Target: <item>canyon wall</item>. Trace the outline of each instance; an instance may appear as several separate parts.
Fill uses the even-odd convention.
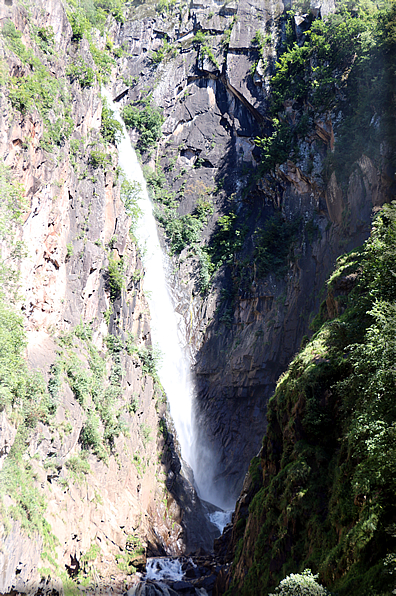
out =
[[[119,28],[118,39],[129,54],[122,62],[123,80],[114,87],[114,95],[124,106],[130,103],[143,112],[148,104],[161,107],[164,115],[163,136],[154,152],[143,151],[165,241],[172,255],[175,306],[184,318],[185,340],[194,362],[198,391],[196,407],[198,459],[196,477],[202,487],[208,478],[208,465],[215,468],[203,495],[230,508],[238,494],[250,459],[258,451],[266,423],[266,406],[277,379],[298,349],[303,336],[309,332],[309,322],[323,298],[324,284],[338,256],[358,245],[368,236],[373,212],[390,198],[393,179],[386,147],[378,161],[364,153],[364,146],[343,181],[335,170],[326,175],[326,165],[334,150],[344,106],[328,109],[320,106],[312,112],[307,129],[298,134],[295,148],[269,171],[261,170],[262,155],[254,139],[271,135],[270,82],[280,50],[287,41],[287,26],[292,27],[296,40],[302,45],[311,17],[324,17],[336,9],[332,2],[311,6],[311,16],[284,17],[288,4],[239,1],[235,3],[152,4],[148,2],[130,10],[128,21]],[[277,215],[290,231],[272,250],[282,256],[282,243],[288,244],[282,264],[260,272],[260,241],[266,251],[263,232]],[[282,105],[282,120],[292,127],[298,124],[308,109],[291,98]],[[186,228],[200,220],[199,233],[179,233],[175,222]]]
[[[11,309],[23,313],[29,367],[43,376],[28,377],[29,390],[1,402],[2,518],[5,548],[1,552],[1,592],[61,589],[74,579],[98,591],[110,584],[121,593],[133,570],[142,569],[145,553],[179,553],[198,546],[210,548],[210,527],[203,531],[202,507],[189,483],[180,477],[180,461],[153,361],[148,306],[142,291],[144,271],[133,235],[133,191],[123,188],[115,141],[119,132],[99,92],[105,84],[124,113],[132,139],[141,152],[169,260],[169,272],[176,310],[183,316],[182,330],[197,378],[196,419],[196,480],[204,498],[231,509],[240,491],[250,459],[258,452],[266,426],[267,404],[277,380],[296,353],[325,295],[324,284],[339,255],[361,244],[369,235],[373,213],[394,194],[394,169],[386,134],[376,153],[363,143],[352,148],[347,169],[332,167],[339,147],[349,152],[342,126],[351,103],[343,86],[333,83],[334,104],[310,106],[308,102],[283,97],[276,119],[271,97],[275,67],[281,53],[295,41],[301,47],[310,24],[335,10],[333,2],[311,5],[309,13],[286,14],[293,5],[272,2],[112,3],[114,11],[84,12],[79,3],[5,1],[1,6],[1,70],[0,153],[7,169],[1,174],[21,197],[21,222],[13,224],[14,241],[23,241],[18,250],[2,232],[2,264],[13,262],[20,272],[20,289]],[[382,130],[376,111],[359,126],[368,136]],[[347,60],[338,77],[345,82],[352,67]],[[284,149],[281,131],[291,130],[292,141]]]
[[[2,404],[1,422],[2,506],[1,592],[31,593],[65,586],[81,572],[98,592],[111,582],[114,590],[125,591],[125,579],[136,569],[144,569],[145,553],[181,553],[192,546],[212,544],[205,536],[205,521],[199,520],[199,535],[192,520],[203,514],[192,487],[178,475],[181,467],[172,433],[168,429],[166,401],[151,362],[150,314],[143,290],[144,270],[131,229],[131,220],[120,197],[121,181],[116,147],[103,138],[103,109],[98,68],[92,57],[92,42],[75,40],[62,2],[1,3],[0,21],[12,28],[0,36],[2,77],[0,121],[0,154],[14,187],[22,197],[21,223],[14,225],[14,234],[22,244],[22,258],[13,257],[8,240],[3,238],[1,263],[14,262],[20,273],[19,290],[14,309],[23,313],[28,365],[45,394],[48,390],[54,401],[48,420],[37,406],[28,422],[23,418],[36,394]],[[72,67],[81,64],[93,79],[82,84]],[[96,38],[98,51],[104,51],[105,38]],[[115,59],[110,74],[116,76]]]

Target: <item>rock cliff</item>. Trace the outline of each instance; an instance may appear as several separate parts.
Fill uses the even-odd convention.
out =
[[[145,553],[177,553],[210,543],[209,527],[199,536],[204,523],[196,493],[179,475],[180,464],[153,362],[148,307],[142,290],[143,268],[133,237],[133,192],[125,186],[117,164],[116,140],[119,130],[99,91],[105,84],[122,110],[133,141],[141,153],[170,265],[170,274],[176,310],[183,316],[183,331],[197,377],[195,475],[202,497],[227,508],[234,505],[250,460],[258,452],[266,425],[267,404],[278,378],[297,351],[322,300],[323,285],[340,254],[361,244],[369,235],[373,212],[391,199],[395,184],[391,139],[394,121],[374,98],[360,103],[353,72],[363,64],[346,50],[330,74],[331,59],[309,43],[323,35],[320,22],[337,8],[331,1],[304,7],[304,13],[291,3],[181,1],[140,2],[6,1],[1,5],[0,68],[0,153],[6,168],[0,172],[10,197],[20,196],[20,217],[12,221],[12,238],[1,229],[3,271],[20,270],[19,295],[13,298],[6,283],[2,301],[14,304],[1,320],[6,334],[14,320],[9,312],[22,311],[30,373],[24,369],[28,388],[21,394],[17,380],[1,402],[2,519],[5,548],[1,551],[1,592],[61,589],[74,579],[96,591],[112,586],[121,592],[131,571],[142,566]],[[376,94],[389,99],[392,85]],[[357,32],[350,40],[367,40],[368,36]],[[289,74],[287,60],[301,71]],[[307,33],[317,21],[316,38]],[[354,125],[349,139],[344,122]]]
[[[318,309],[324,283],[339,254],[360,244],[368,236],[373,211],[390,198],[394,180],[389,165],[389,145],[378,159],[366,155],[363,142],[345,178],[329,167],[338,137],[340,146],[349,146],[341,134],[345,97],[336,100],[332,107],[303,105],[291,96],[279,107],[282,122],[296,132],[294,148],[279,154],[271,169],[262,171],[262,155],[254,138],[274,138],[271,82],[277,60],[291,35],[301,46],[313,18],[324,17],[336,9],[333,3],[311,6],[310,15],[285,17],[290,4],[240,1],[219,6],[210,2],[149,4],[130,8],[129,19],[118,31],[118,41],[130,54],[122,62],[123,80],[114,87],[114,94],[124,106],[131,104],[143,112],[152,104],[160,107],[164,113],[163,136],[153,153],[142,151],[165,240],[172,255],[176,308],[184,315],[186,344],[190,347],[197,379],[197,480],[205,497],[229,508],[238,494],[250,459],[258,451],[265,426],[266,405],[279,376],[298,349],[303,336],[309,332],[310,315]],[[266,252],[273,250],[272,266],[265,266]],[[213,477],[207,482],[209,462]],[[280,240],[277,246],[269,228]]]
[[[126,575],[144,567],[145,553],[174,554],[211,543],[203,529],[202,511],[192,488],[180,476],[179,455],[168,426],[165,399],[151,361],[150,315],[142,287],[144,271],[131,229],[131,218],[122,202],[121,180],[115,144],[106,138],[106,114],[100,90],[103,73],[95,60],[95,51],[106,58],[105,38],[76,39],[62,2],[56,2],[1,3],[0,16],[3,29],[0,38],[1,77],[0,154],[5,168],[2,172],[3,211],[7,188],[20,195],[22,210],[20,222],[12,225],[21,250],[16,255],[14,243],[2,232],[2,267],[11,262],[19,272],[19,290],[13,309],[22,311],[28,364],[43,393],[19,394],[16,387],[11,401],[2,400],[0,447],[2,471],[2,506],[1,593],[71,589],[72,579],[91,585],[97,594],[111,582],[113,590],[124,592]],[[44,400],[53,399],[48,418],[42,412]],[[23,419],[33,400],[38,404],[28,421]],[[117,73],[115,60],[110,57],[108,75]],[[197,510],[200,532],[194,527]],[[2,369],[2,384],[9,371]]]

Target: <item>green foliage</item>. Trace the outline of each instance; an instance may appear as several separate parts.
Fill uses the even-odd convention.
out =
[[[258,46],[260,56],[264,61],[265,55],[265,49],[267,45],[270,45],[272,40],[271,33],[268,33],[266,36],[261,30],[257,30],[256,34],[255,35],[252,40],[252,45],[254,45]]]
[[[86,454],[83,452],[77,455],[72,456],[67,460],[65,464],[67,469],[69,470],[76,482],[81,482],[84,478],[84,476],[90,473],[90,466],[86,458]]]
[[[206,249],[214,266],[218,267],[225,263],[231,263],[235,255],[242,247],[247,231],[245,225],[240,225],[235,211],[230,211],[229,215],[224,215],[219,218],[217,222],[217,229],[212,237],[210,246]]]
[[[138,203],[142,190],[140,183],[136,182],[131,182],[124,178],[121,184],[121,200],[123,201],[127,215],[131,218],[130,233],[134,235],[137,225],[138,221],[142,213]]]
[[[109,81],[112,70],[116,63],[112,57],[107,50],[102,50],[97,47],[93,42],[90,42],[90,51],[95,64],[97,69],[96,71],[98,80],[100,84],[105,84]]]
[[[159,1],[156,6],[156,11],[161,14],[172,13],[175,8],[177,0],[159,0]]]
[[[45,545],[53,544],[53,539],[48,522],[44,518],[46,503],[35,484],[36,477],[28,458],[24,457],[30,433],[38,423],[48,424],[56,411],[57,401],[57,382],[50,384],[48,393],[43,378],[37,373],[30,373],[23,356],[26,345],[26,338],[22,316],[17,313],[0,297],[0,411],[5,409],[17,426],[17,435],[0,472],[0,510],[7,529],[7,519],[12,518],[20,521],[22,529],[30,536],[37,531],[43,536]],[[5,496],[11,497],[13,504],[6,507],[4,503]],[[57,379],[57,371],[52,370],[52,379]]]
[[[92,29],[97,28],[104,36],[108,16],[111,15],[117,20],[123,22],[124,0],[78,0],[68,0],[69,7],[68,14],[69,21],[73,32],[73,40],[77,42],[81,41],[85,36],[88,41],[90,50],[96,69],[96,76],[99,83],[106,84],[109,80],[112,70],[116,63],[110,52],[119,53],[119,47],[115,51],[111,44],[107,43],[106,48],[102,50],[95,45]],[[85,71],[84,65],[80,63],[75,72],[76,76],[84,82],[84,86],[90,86],[92,77],[90,70]],[[81,74],[78,72],[81,67]]]
[[[205,33],[201,30],[198,30],[195,35],[193,39],[193,43],[200,45],[206,43],[206,37]]]
[[[87,449],[91,448],[92,450],[99,459],[107,460],[107,455],[102,442],[102,437],[99,430],[99,417],[94,411],[88,411],[87,419],[81,430],[79,440],[83,448]]]
[[[18,286],[18,271],[17,267],[20,259],[24,254],[24,245],[18,238],[16,231],[16,226],[22,222],[22,214],[25,208],[26,203],[22,195],[22,187],[16,183],[12,176],[11,170],[2,163],[0,165],[0,190],[1,194],[0,211],[0,239],[7,248],[5,255],[0,257],[0,299],[7,297],[8,300],[14,301],[16,297]]]
[[[157,367],[159,363],[161,358],[161,354],[159,350],[151,346],[145,346],[138,348],[137,353],[141,361],[142,365],[142,370],[143,374],[152,376],[154,380],[158,379]]]
[[[137,144],[139,148],[146,150],[155,144],[161,138],[162,132],[161,128],[164,121],[164,118],[161,111],[151,103],[145,103],[141,109],[130,104],[126,105],[122,110],[122,117],[127,127],[137,129],[140,134],[138,143]]]
[[[110,299],[113,303],[118,297],[120,297],[122,289],[125,287],[125,276],[123,259],[110,256],[109,259],[108,273],[109,277]]]
[[[265,168],[268,171],[274,168],[276,164],[281,164],[287,159],[293,146],[294,137],[293,132],[287,122],[280,122],[276,117],[272,121],[272,133],[266,137],[262,138],[256,138],[255,143],[262,151],[262,161]]]
[[[164,228],[171,245],[171,254],[178,254],[186,247],[198,241],[200,237],[203,226],[201,221],[190,214],[178,217],[175,210],[167,210],[165,213],[157,212],[157,218],[159,222]]]
[[[362,248],[338,260],[339,271],[331,276],[329,285],[334,301],[346,275],[354,277],[355,285],[345,298],[345,312],[334,320],[324,315],[325,323],[294,359],[286,373],[280,378],[274,395],[268,405],[268,425],[261,457],[262,469],[266,471],[259,489],[250,505],[246,531],[250,530],[249,543],[241,547],[240,557],[250,558],[253,562],[237,593],[242,596],[268,592],[271,584],[288,574],[309,567],[319,572],[321,581],[341,596],[357,596],[362,593],[387,594],[393,584],[395,541],[393,526],[396,513],[394,501],[396,453],[395,433],[396,289],[393,272],[396,255],[396,204],[385,206],[374,222],[371,236]],[[279,587],[278,592],[291,586],[291,579]]]
[[[165,233],[170,245],[170,254],[179,254],[187,247],[195,244],[200,241],[202,231],[207,222],[208,217],[213,213],[213,206],[210,201],[202,196],[198,198],[197,205],[194,213],[179,216],[177,212],[177,203],[175,194],[166,188],[166,180],[162,170],[159,169],[155,172],[147,172],[146,175],[147,184],[151,192],[156,203],[155,215],[158,221],[164,229]]]
[[[84,564],[84,562],[88,562],[95,561],[98,556],[99,556],[100,552],[100,548],[97,544],[93,543],[92,543],[88,550],[81,556],[81,560]]]
[[[109,453],[114,450],[114,439],[121,434],[128,435],[129,431],[128,425],[122,416],[125,406],[122,401],[122,381],[123,375],[122,356],[126,351],[126,344],[119,338],[109,334],[105,340],[111,360],[110,375],[106,363],[107,357],[99,353],[92,341],[92,326],[81,322],[72,333],[62,338],[62,345],[65,349],[58,364],[61,369],[65,371],[67,380],[77,400],[86,412],[87,417],[80,434],[79,441],[84,451],[90,450],[100,459],[107,462]],[[85,355],[86,361],[85,366],[76,355],[76,347],[80,356]]]
[[[105,169],[108,167],[111,162],[111,156],[108,154],[101,150],[92,150],[89,157],[88,162],[94,169],[102,168]]]
[[[9,98],[12,106],[23,114],[30,112],[36,108],[44,121],[44,132],[41,144],[47,150],[51,151],[54,145],[62,146],[71,135],[75,127],[71,115],[71,102],[69,93],[62,79],[57,79],[44,65],[37,62],[32,73],[20,77],[16,76],[10,78]]]
[[[117,21],[121,22],[125,21],[124,13],[125,7],[125,0],[94,0],[94,5],[97,9],[101,9],[108,14],[111,14]]]
[[[306,35],[303,45],[299,45],[295,42],[281,55],[276,65],[276,72],[271,81],[273,89],[274,109],[281,109],[284,100],[292,98],[297,102],[306,98],[315,106],[324,105],[328,107],[334,105],[335,95],[335,85],[339,88],[344,87],[346,80],[343,76],[346,70],[351,68],[357,55],[361,56],[370,46],[369,36],[374,24],[370,15],[361,11],[358,17],[342,7],[336,14],[328,16],[326,20],[315,19]]]
[[[295,153],[299,139],[305,136],[308,130],[307,125],[318,115],[329,109],[342,111],[343,116],[335,128],[336,135],[335,150],[328,153],[325,174],[327,179],[335,168],[339,180],[348,178],[353,165],[363,153],[380,163],[381,145],[385,140],[389,146],[392,160],[396,163],[395,153],[396,139],[395,114],[391,109],[395,76],[391,66],[396,56],[396,41],[393,35],[396,11],[393,3],[381,3],[379,11],[369,2],[362,2],[352,8],[342,3],[335,14],[328,15],[324,20],[311,18],[311,25],[302,39],[297,42],[292,26],[294,12],[287,13],[286,22],[286,39],[282,46],[271,82],[271,107],[273,123],[268,135],[257,143],[263,150],[264,172],[268,171]],[[286,102],[291,102],[298,117],[291,119],[285,110]]]
[[[90,378],[87,369],[83,367],[75,354],[72,354],[65,366],[65,371],[67,375],[68,382],[77,400],[81,406],[85,406],[90,394]]]
[[[229,44],[233,27],[237,19],[237,15],[234,15],[230,21],[229,25],[227,27],[224,31],[223,37],[221,42],[226,51],[228,51]]]
[[[37,478],[30,462],[23,457],[26,449],[27,429],[21,424],[14,442],[0,472],[0,511],[4,522],[9,531],[9,518],[19,521],[22,529],[27,535],[32,537],[37,532],[43,537],[45,546],[54,548],[55,544],[55,538],[52,534],[50,524],[45,520],[46,502],[43,496],[35,484]],[[4,501],[5,496],[11,497],[13,504],[6,508]]]
[[[89,33],[92,27],[97,28],[103,35],[108,16],[111,15],[119,22],[124,22],[125,0],[68,0],[69,7],[68,16],[73,32],[73,39],[77,41],[81,40],[86,33]]]
[[[82,88],[88,88],[95,84],[96,78],[95,73],[93,68],[88,65],[82,58],[79,59],[66,67],[66,74],[70,77],[72,81],[77,80]]]
[[[142,436],[142,440],[145,447],[146,447],[148,442],[152,441],[151,432],[151,428],[146,424],[141,422],[140,429]]]
[[[273,216],[268,219],[262,229],[256,229],[254,235],[255,248],[253,257],[257,268],[257,273],[258,277],[263,277],[272,272],[281,277],[286,273],[287,265],[287,260],[290,255],[290,249],[298,231],[300,220],[298,219],[291,221],[286,221],[278,211]]]
[[[75,41],[80,41],[84,37],[84,33],[90,29],[90,25],[89,21],[86,16],[82,11],[75,12],[69,13],[68,17],[70,25],[71,25],[73,34],[72,39]]]
[[[162,46],[157,50],[152,52],[151,56],[151,60],[152,60],[154,64],[159,64],[167,58],[174,58],[177,54],[177,50],[175,46],[171,44],[165,39]]]
[[[23,62],[27,62],[33,59],[32,55],[26,48],[21,39],[22,35],[20,31],[16,29],[14,24],[11,20],[7,20],[4,24],[2,28],[1,33],[5,40],[8,46]]]
[[[120,141],[122,133],[122,127],[120,123],[114,117],[114,112],[109,108],[105,99],[102,99],[102,109],[100,134],[102,135],[103,139],[109,143],[115,144]]]
[[[54,32],[52,27],[39,27],[35,32],[35,38],[38,45],[42,51],[46,54],[53,54],[54,38]]]
[[[220,71],[220,66],[213,52],[213,48],[210,44],[210,39],[202,30],[198,30],[193,39],[193,43],[200,47],[200,53],[202,57],[208,57],[214,66]]]
[[[310,569],[306,569],[300,574],[292,574],[281,581],[279,586],[275,590],[275,594],[271,594],[268,596],[326,596],[328,593],[326,589],[316,582],[318,575],[313,575]]]

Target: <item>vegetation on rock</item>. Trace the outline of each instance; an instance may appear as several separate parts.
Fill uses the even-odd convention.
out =
[[[150,102],[146,102],[141,109],[130,104],[125,106],[122,110],[122,117],[127,127],[136,129],[140,134],[138,143],[138,147],[144,150],[146,150],[155,145],[161,136],[162,132],[161,127],[164,121],[164,118],[160,110]]]
[[[271,79],[272,122],[271,130],[265,137],[256,139],[256,143],[262,149],[263,171],[269,171],[290,157],[298,160],[298,141],[304,138],[314,118],[326,112],[341,110],[344,116],[337,127],[337,136],[334,155],[329,155],[327,168],[331,172],[335,167],[340,176],[349,174],[353,163],[358,159],[363,151],[377,161],[380,157],[379,148],[385,138],[391,148],[395,146],[395,134],[394,111],[390,109],[394,84],[394,75],[392,68],[396,53],[395,38],[395,5],[384,1],[378,8],[368,1],[351,8],[342,3],[335,13],[322,19],[307,15],[310,25],[299,40],[292,26],[295,11],[288,11],[286,18],[286,38],[281,46],[274,74]],[[298,118],[291,118],[285,109],[286,105],[291,106]]]
[[[374,222],[372,234],[361,250],[357,250],[339,260],[339,267],[329,280],[329,295],[343,313],[334,318],[330,317],[325,302],[322,309],[322,326],[293,361],[278,383],[275,394],[268,404],[268,425],[260,458],[262,469],[261,487],[250,504],[246,528],[241,538],[234,564],[235,584],[229,593],[242,595],[267,594],[274,583],[285,575],[309,567],[318,572],[322,582],[338,594],[352,596],[363,593],[378,595],[388,593],[392,585],[396,559],[394,494],[396,489],[393,472],[396,461],[395,440],[395,374],[396,286],[392,272],[396,254],[396,203],[385,206]]]

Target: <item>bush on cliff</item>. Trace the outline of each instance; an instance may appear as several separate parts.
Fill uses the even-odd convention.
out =
[[[307,569],[300,574],[291,574],[281,581],[279,585],[275,590],[275,594],[271,594],[268,596],[326,596],[328,593],[326,589],[316,582],[318,575],[313,575],[311,570]]]
[[[161,138],[162,132],[161,128],[164,121],[164,118],[160,109],[150,103],[145,103],[141,109],[128,103],[122,110],[122,116],[127,127],[136,129],[140,133],[139,140],[137,144],[139,148],[146,150],[155,145],[157,141]]]
[[[353,7],[341,3],[335,14],[313,20],[303,37],[298,39],[292,27],[295,12],[285,14],[287,35],[281,46],[274,74],[271,80],[271,95],[272,123],[263,138],[256,139],[256,143],[262,150],[262,169],[267,172],[288,158],[298,159],[298,143],[308,132],[307,124],[315,118],[330,110],[343,113],[343,117],[336,126],[335,151],[328,155],[327,175],[335,169],[341,175],[348,175],[353,164],[361,155],[363,150],[370,158],[380,160],[380,147],[385,139],[392,148],[396,146],[395,112],[392,108],[395,82],[394,62],[396,55],[396,7],[394,2],[381,2],[378,9],[369,1]],[[293,118],[285,108],[286,104],[293,109]]]

